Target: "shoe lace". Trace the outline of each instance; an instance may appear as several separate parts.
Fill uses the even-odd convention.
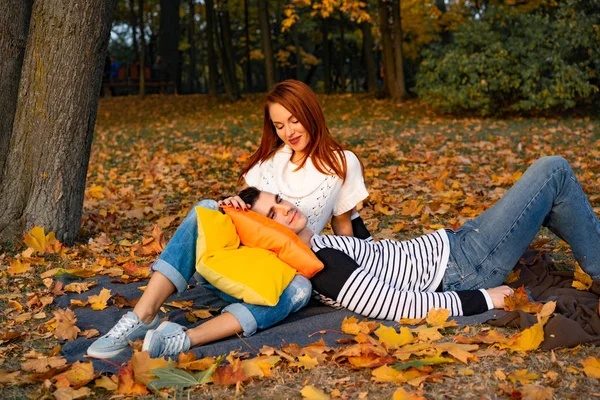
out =
[[[129,330],[137,325],[138,321],[125,315],[118,322],[108,333],[107,336],[114,337],[118,338],[124,336]]]
[[[175,355],[179,354],[182,350],[184,346],[185,340],[185,335],[184,331],[179,331],[174,334],[162,338],[164,346],[161,353],[161,356],[171,355]]]

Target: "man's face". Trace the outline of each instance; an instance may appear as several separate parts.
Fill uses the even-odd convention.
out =
[[[251,208],[252,210],[277,222],[288,228],[297,234],[303,230],[307,224],[307,217],[291,203],[274,194],[267,192],[261,192],[257,200]]]

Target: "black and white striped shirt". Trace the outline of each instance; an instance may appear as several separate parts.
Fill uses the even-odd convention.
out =
[[[347,255],[356,263],[354,267],[336,271],[337,279],[344,279],[335,290],[331,291],[331,279],[320,288],[318,280],[313,280],[313,288],[323,295],[323,291],[329,292],[324,296],[357,313],[372,318],[398,321],[402,318],[423,318],[431,308],[448,308],[454,316],[467,315],[488,310],[488,305],[482,291],[435,292],[442,282],[448,261],[450,250],[447,232],[443,229],[408,241],[381,240],[376,242],[363,240],[353,237],[329,235],[314,235],[311,240],[311,248],[318,256],[325,249],[336,249]],[[477,303],[476,307],[465,305],[465,301]],[[328,264],[341,264],[337,260]],[[329,268],[325,259],[325,271]]]

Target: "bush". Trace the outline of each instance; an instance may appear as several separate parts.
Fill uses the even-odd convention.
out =
[[[459,27],[451,44],[444,46],[438,43],[425,50],[417,77],[417,91],[420,96],[435,107],[449,112],[470,111],[485,115],[512,112],[532,112],[572,108],[578,105],[589,103],[598,97],[600,66],[600,0],[567,0],[555,8],[542,8],[526,13],[518,13],[505,9],[491,9],[479,19],[474,19]]]

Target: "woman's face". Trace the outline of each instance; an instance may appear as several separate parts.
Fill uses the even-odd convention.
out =
[[[304,156],[310,142],[310,136],[308,132],[298,120],[284,107],[277,103],[274,103],[269,106],[269,114],[278,136],[283,142],[292,148],[295,153],[292,161],[300,160],[300,157]]]

